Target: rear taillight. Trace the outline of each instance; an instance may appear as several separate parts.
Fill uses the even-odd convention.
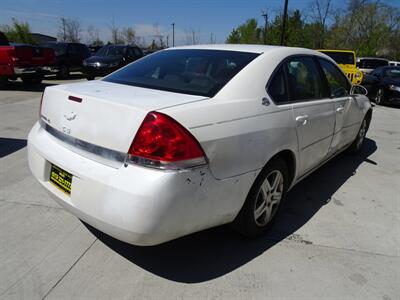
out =
[[[149,112],[145,118],[136,134],[128,153],[128,161],[139,164],[164,169],[179,169],[188,168],[204,164],[206,163],[205,155],[198,141],[182,126],[176,121],[170,117],[161,113],[155,112]]]

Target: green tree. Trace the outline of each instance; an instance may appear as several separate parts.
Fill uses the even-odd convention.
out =
[[[253,18],[248,20],[243,24],[238,27],[231,32],[227,39],[227,43],[232,43],[253,44],[258,44],[262,43],[262,29],[258,27],[257,20]]]
[[[1,26],[0,30],[3,31],[10,42],[19,43],[32,44],[36,43],[35,42],[31,34],[30,25],[26,22],[19,22],[17,19],[13,18],[12,21],[12,25],[5,25]]]

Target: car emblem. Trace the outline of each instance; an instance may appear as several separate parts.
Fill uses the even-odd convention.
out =
[[[76,118],[76,114],[73,112],[71,112],[67,114],[64,114],[65,119],[69,121],[71,121],[75,119]]]

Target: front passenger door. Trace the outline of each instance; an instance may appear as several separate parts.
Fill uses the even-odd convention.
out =
[[[355,129],[350,126],[358,124],[359,117],[356,115],[358,110],[355,106],[355,99],[350,96],[351,84],[347,78],[333,63],[322,58],[317,58],[323,71],[326,82],[328,86],[330,98],[331,98],[334,104],[336,118],[334,135],[330,149],[330,153],[333,154],[341,149],[342,147],[351,142],[352,133]],[[356,120],[353,122],[350,120]]]
[[[333,135],[335,122],[334,104],[329,98],[323,85],[320,70],[314,58],[310,56],[294,57],[289,59],[286,64],[287,76],[289,88],[290,99],[293,104],[293,117],[296,124],[296,128],[298,139],[300,162],[299,171],[302,175],[311,170],[327,157]]]

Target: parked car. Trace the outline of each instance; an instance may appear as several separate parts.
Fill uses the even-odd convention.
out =
[[[103,46],[88,46],[89,49],[91,53],[91,55],[93,55]]]
[[[356,64],[360,71],[361,70],[364,74],[368,74],[378,67],[384,66],[388,66],[389,65],[389,61],[387,59],[371,57],[359,57],[361,58],[357,58],[357,62]]]
[[[400,61],[389,61],[389,66],[400,66]]]
[[[35,177],[59,204],[85,222],[118,239],[138,245],[154,245],[211,227],[233,222],[235,228],[244,235],[254,237],[265,233],[270,227],[290,188],[326,162],[345,150],[355,152],[361,149],[372,115],[371,103],[366,96],[356,94],[349,80],[333,60],[319,52],[307,49],[257,45],[198,45],[172,48],[157,52],[127,66],[100,80],[47,87],[43,95],[40,111],[40,119],[30,131],[28,139],[28,158],[31,170]]]
[[[342,69],[353,84],[359,84],[362,82],[363,74],[360,70],[357,69],[356,64],[356,56],[354,51],[346,50],[338,50],[322,49],[317,51],[324,53],[333,59]]]
[[[101,48],[97,51],[95,55],[85,60],[83,64],[84,68],[84,72],[88,80],[92,80],[98,76],[105,76],[127,64],[128,64],[144,56],[141,49],[135,46],[117,45],[106,45]]]
[[[13,44],[11,45],[5,35],[0,31],[0,88],[3,88],[7,84],[8,80],[16,80],[19,76],[23,82],[29,84],[39,84],[42,80],[44,71],[53,66],[55,59],[54,51],[52,49],[34,46],[33,45]]]
[[[83,60],[87,58],[91,55],[89,48],[85,45],[80,43],[73,43],[55,42],[44,44],[44,46],[54,49],[56,56],[56,63],[54,68],[49,71],[56,74],[61,79],[67,79],[71,72],[83,72],[82,64]]]
[[[379,67],[374,70],[370,75],[365,78],[363,85],[368,91],[368,96],[377,104],[400,103],[400,67]]]

